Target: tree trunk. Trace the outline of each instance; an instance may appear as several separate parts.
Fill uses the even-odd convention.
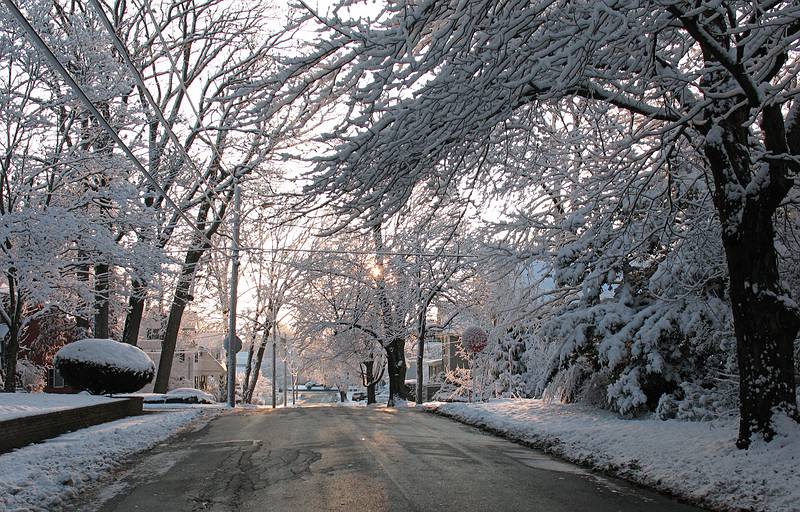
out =
[[[154,390],[155,393],[165,393],[168,387],[172,362],[174,355],[177,341],[177,337],[185,307],[193,298],[189,292],[194,281],[197,265],[204,253],[210,248],[209,241],[218,230],[222,222],[227,205],[231,203],[233,196],[233,187],[226,193],[225,200],[210,223],[208,223],[208,216],[211,209],[211,198],[201,203],[197,216],[196,226],[200,230],[204,230],[202,238],[199,233],[192,237],[192,244],[186,255],[177,284],[163,340]]]
[[[129,297],[128,310],[123,331],[123,336],[122,341],[134,346],[138,345],[138,340],[145,304],[144,293],[146,289],[146,284],[138,280],[133,280],[131,296]]]
[[[16,392],[16,374],[18,355],[20,333],[22,320],[23,306],[22,299],[17,292],[17,284],[15,278],[9,276],[8,285],[9,286],[7,315],[10,320],[8,327],[9,330],[4,341],[3,358],[3,365],[4,377],[3,392],[8,392],[12,393]],[[15,271],[13,268],[9,270],[9,275],[15,275]]]
[[[245,372],[242,384],[242,403],[250,403],[246,398],[246,392],[249,388],[249,384],[251,375],[251,367],[256,343],[254,338],[250,344],[247,360],[245,368]]]
[[[743,193],[752,178],[751,157],[748,149],[751,133],[745,126],[749,110],[741,108],[732,114],[728,108],[718,108],[727,114],[714,129],[716,137],[707,136],[705,150],[715,181],[715,201],[722,228],[722,239],[729,271],[729,288],[736,338],[740,388],[740,424],[737,447],[748,448],[755,432],[769,442],[773,437],[772,415],[779,410],[798,420],[793,363],[793,345],[800,323],[794,305],[780,284],[773,215],[790,188],[791,182],[781,178],[787,175],[786,169],[771,169],[769,183],[757,194]],[[777,152],[778,148],[770,148],[770,127],[764,126],[767,118],[776,118],[767,106],[762,124],[768,149]],[[788,164],[773,161],[769,167]]]
[[[389,374],[389,396],[387,406],[394,407],[398,400],[406,400],[408,393],[405,383],[406,367],[404,348],[404,339],[396,337],[391,343],[385,346],[385,350],[387,355],[387,363]]]
[[[95,338],[99,338],[106,339],[110,338],[110,329],[109,322],[110,318],[109,295],[109,265],[104,264],[95,264],[94,269],[95,279],[94,283],[95,293],[95,313],[93,334]]]
[[[91,323],[89,318],[87,318],[88,314],[86,316],[80,315],[76,315],[75,319],[76,325],[76,339],[88,338],[91,331]],[[76,278],[88,286],[90,278],[89,265],[84,263],[77,265]],[[84,261],[89,258],[85,251],[79,249],[78,258],[79,260]],[[88,310],[88,305],[82,302],[82,306],[85,306]]]
[[[730,277],[730,291],[737,345],[737,353],[740,384],[740,429],[737,444],[740,448],[749,447],[752,432],[760,433],[767,442],[775,435],[771,419],[774,412],[782,411],[797,419],[796,396],[793,362],[793,346],[798,330],[798,318],[780,284],[774,240],[772,216],[763,215],[744,224],[737,239],[725,238],[725,247]]]
[[[3,392],[12,393],[16,392],[16,373],[19,343],[19,322],[13,320],[12,325],[8,326],[9,330],[5,339],[5,344],[3,352],[3,363],[4,379]]]
[[[780,285],[773,215],[794,185],[793,177],[800,171],[800,165],[790,158],[776,158],[780,155],[797,156],[800,150],[796,105],[790,111],[794,121],[787,126],[780,104],[772,98],[761,98],[756,84],[743,65],[735,74],[720,62],[720,54],[728,51],[733,43],[724,19],[712,10],[686,15],[675,5],[670,10],[701,47],[707,70],[700,82],[707,105],[704,114],[705,122],[699,129],[705,136],[704,151],[714,180],[714,199],[722,230],[722,240],[729,271],[729,288],[736,339],[740,387],[740,425],[737,447],[748,448],[754,432],[768,441],[773,438],[772,415],[781,410],[798,420],[793,366],[793,343],[800,325],[796,307]],[[760,117],[760,128],[754,131],[753,120]],[[763,147],[753,141],[763,140]],[[758,182],[753,183],[754,177],[760,175]],[[787,58],[785,53],[775,59]]]
[[[374,359],[369,359],[362,362],[364,368],[362,371],[362,384],[367,388],[367,405],[376,403],[376,397],[375,388],[376,384],[382,380],[385,371],[385,367],[381,368],[381,373],[376,378],[374,375]]]
[[[374,370],[374,360],[367,360],[363,363],[365,367],[364,374],[366,376],[365,380],[365,384],[367,391],[367,405],[371,404],[376,403],[376,394],[375,392],[376,380],[372,378]]]
[[[162,345],[158,370],[154,387],[154,393],[167,393],[172,363],[176,348],[177,338],[185,307],[193,298],[189,293],[195,274],[195,269],[205,249],[193,249],[188,252],[179,278],[170,311]]]
[[[268,343],[269,334],[272,327],[270,322],[265,328],[262,338],[255,355],[255,363],[252,367],[256,370],[251,373],[249,384],[245,395],[246,399],[246,403],[251,403],[253,394],[258,380],[260,376],[260,369],[263,361],[263,357]]]
[[[338,390],[339,392],[340,398],[340,402],[344,403],[345,402],[347,401],[347,393],[346,391]]]

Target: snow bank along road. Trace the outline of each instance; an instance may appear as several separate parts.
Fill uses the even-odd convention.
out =
[[[304,511],[414,511],[418,510],[497,511],[665,511],[676,512],[699,510],[654,493],[587,471],[453,421],[411,409],[320,407],[245,411],[218,417],[201,430],[181,435],[166,444],[160,445],[128,470],[112,489],[85,498],[80,510],[123,511],[160,510],[181,511],[198,510],[223,511],[245,510]]]
[[[147,449],[167,438],[178,430],[191,425],[194,421],[202,422],[206,412],[195,409],[186,411],[157,413],[131,417],[75,431],[40,443],[27,446],[0,456],[0,511],[39,511],[76,510],[72,501],[89,483],[105,477],[119,465],[122,460],[138,451]]]

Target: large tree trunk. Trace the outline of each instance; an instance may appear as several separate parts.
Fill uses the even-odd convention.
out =
[[[133,280],[131,293],[128,303],[128,310],[123,331],[122,341],[131,345],[137,345],[144,310],[145,302],[144,296],[146,288],[146,284],[138,280]]]
[[[757,433],[767,441],[773,439],[772,415],[778,411],[782,411],[797,419],[796,392],[793,366],[793,345],[800,323],[796,310],[780,282],[773,215],[792,185],[784,161],[771,160],[768,181],[755,192],[745,192],[754,175],[749,148],[751,133],[747,126],[748,110],[742,107],[732,113],[730,105],[723,105],[717,109],[724,114],[706,137],[705,153],[711,166],[715,184],[715,201],[722,228],[722,239],[729,270],[729,287],[736,339],[740,387],[740,425],[737,447],[748,448],[752,434]],[[766,106],[763,115],[762,125],[767,148],[776,153],[787,153],[781,113]],[[784,144],[774,145],[777,131]]]
[[[730,291],[737,345],[737,352],[740,383],[740,430],[737,445],[743,448],[749,446],[752,432],[758,432],[768,441],[773,438],[772,414],[779,410],[797,418],[796,397],[793,362],[793,346],[798,330],[798,318],[780,284],[774,241],[774,230],[771,216],[765,214],[746,221],[738,238],[725,237],[725,247],[730,277]]]
[[[384,347],[387,355],[387,363],[389,374],[389,396],[387,406],[394,407],[398,400],[407,400],[408,392],[405,382],[406,370],[405,354],[404,350],[405,340],[396,336],[389,344]]]
[[[209,241],[218,230],[222,222],[227,205],[231,203],[233,195],[233,186],[225,195],[225,200],[209,224],[208,217],[211,207],[211,198],[201,203],[198,213],[196,225],[199,230],[203,230],[207,225],[202,238],[198,232],[192,238],[192,244],[186,255],[177,284],[164,336],[154,388],[154,393],[165,393],[168,388],[172,362],[174,355],[177,341],[177,337],[185,307],[193,298],[189,292],[194,281],[197,265],[204,253],[211,248]]]
[[[167,393],[170,375],[177,342],[177,338],[185,307],[192,298],[189,292],[195,273],[195,269],[203,251],[195,249],[187,254],[176,289],[162,343],[162,348],[159,361],[159,365],[154,388],[154,393]]]
[[[740,426],[737,446],[747,449],[755,432],[768,441],[774,436],[771,418],[776,411],[783,411],[798,420],[793,364],[793,345],[800,323],[795,306],[781,286],[775,245],[774,214],[794,185],[792,177],[800,173],[800,163],[784,155],[797,156],[800,152],[800,129],[797,125],[798,108],[795,104],[788,114],[792,122],[786,124],[781,106],[774,98],[762,98],[758,81],[771,78],[750,76],[745,66],[720,62],[730,58],[730,49],[734,44],[725,20],[714,10],[684,13],[676,4],[668,8],[699,44],[708,70],[699,81],[709,106],[705,109],[703,123],[697,127],[705,135],[704,152],[714,179],[714,198],[722,229],[722,239],[729,270],[729,286],[736,339],[740,386]],[[788,54],[775,54],[776,62],[782,65]],[[760,124],[757,131],[753,125],[755,118]]]
[[[93,334],[95,338],[110,339],[110,265],[106,262],[99,262],[94,264],[94,275],[95,309]],[[109,161],[113,150],[113,142],[111,138],[104,130],[100,129],[99,124],[95,118],[92,124],[97,133],[94,143],[94,151]],[[101,172],[99,181],[96,186],[100,194],[97,200],[101,210],[101,218],[107,219],[108,214],[112,207],[112,201],[105,194],[109,186],[109,177]],[[106,119],[111,119],[111,110],[108,101],[102,101],[97,104],[97,108]],[[111,228],[111,222],[106,220],[106,224]]]

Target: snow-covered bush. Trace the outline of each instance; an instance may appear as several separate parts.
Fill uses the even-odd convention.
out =
[[[59,371],[68,385],[87,390],[93,394],[129,393],[138,391],[153,379],[155,366],[151,359],[138,347],[108,339],[84,339],[66,345],[58,351],[54,359],[54,365]]]
[[[17,387],[29,392],[39,392],[43,391],[46,383],[46,374],[45,369],[26,359],[22,359],[17,362],[16,374],[17,372]]]
[[[729,393],[725,394],[720,387],[707,389],[690,382],[684,382],[672,393],[663,395],[660,399],[655,412],[656,417],[663,420],[674,419],[693,421],[707,421],[736,412],[737,402],[736,393],[738,389],[734,386],[728,386]]]
[[[527,370],[525,361],[526,349],[526,338],[528,334],[525,330],[517,328],[502,329],[502,332],[492,332],[490,336],[493,361],[490,370],[490,374],[494,381],[495,394],[499,397],[530,397],[530,387],[526,378]]]

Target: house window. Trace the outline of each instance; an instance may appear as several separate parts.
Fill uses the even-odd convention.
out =
[[[194,355],[194,361],[195,363],[199,363],[199,358],[200,354],[196,352]]]
[[[182,352],[177,355],[177,358],[180,363],[185,363],[185,353]]]
[[[53,368],[48,370],[47,377],[47,383],[48,387],[53,388],[61,388],[65,387],[65,385],[63,377],[57,369]]]

